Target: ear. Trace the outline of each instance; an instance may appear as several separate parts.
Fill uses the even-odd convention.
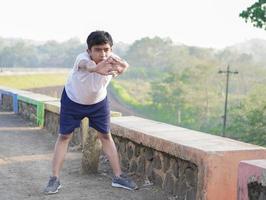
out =
[[[91,51],[90,48],[89,50],[88,48],[87,51],[90,55]]]

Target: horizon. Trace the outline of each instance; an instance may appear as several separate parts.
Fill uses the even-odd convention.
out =
[[[53,40],[59,42],[63,42],[75,38],[85,42],[87,36],[91,31],[98,30],[104,30],[109,32],[116,43],[122,42],[126,44],[130,44],[145,37],[153,38],[157,36],[161,38],[170,38],[174,44],[183,44],[187,46],[194,46],[204,48],[209,48],[220,49],[253,39],[259,39],[266,40],[265,30],[253,27],[251,23],[245,23],[245,20],[239,17],[239,13],[255,2],[255,0],[237,0],[233,1],[227,0],[222,1],[216,0],[203,0],[199,2],[193,2],[179,1],[176,3],[170,0],[160,0],[153,2],[150,0],[143,1],[139,0],[132,2],[124,2],[123,0],[103,1],[102,2],[79,0],[70,0],[66,2],[62,0],[54,0],[39,1],[29,0],[25,1],[13,0],[3,2],[0,11],[0,37],[30,40],[38,42],[44,42]]]
[[[266,39],[260,38],[251,38],[244,41],[241,41],[230,44],[228,46],[222,47],[206,47],[202,46],[190,45],[184,43],[178,42],[173,41],[172,38],[166,37],[172,40],[173,44],[179,46],[179,45],[183,45],[189,47],[206,48],[215,49],[219,50],[223,49],[236,45],[241,44],[252,41],[257,40],[261,40],[265,42],[266,42]],[[55,39],[47,40],[43,40],[43,41],[26,38],[16,37],[4,37],[0,36],[1,39],[12,40],[21,40],[30,41],[34,43],[38,43],[42,44],[47,42],[54,41],[60,44],[61,43],[63,43],[73,39],[78,40],[81,44],[86,43],[86,41],[82,42],[80,38],[76,37],[73,37],[62,41],[54,40]],[[127,45],[131,45],[138,40],[145,39],[143,38],[148,38],[152,39],[155,37],[158,37],[162,39],[167,39],[164,37],[154,36],[154,37],[144,36],[144,37],[137,39],[131,43],[127,43],[122,41],[114,41],[114,45],[117,44],[121,43]]]

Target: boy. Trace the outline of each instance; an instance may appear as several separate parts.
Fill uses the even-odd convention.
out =
[[[90,34],[87,39],[87,43],[88,47],[87,51],[80,54],[77,57],[72,70],[69,75],[68,79],[61,97],[60,124],[60,133],[56,142],[54,152],[52,163],[52,175],[44,192],[47,194],[52,194],[57,193],[61,186],[59,179],[59,174],[62,167],[69,143],[73,134],[74,129],[80,126],[80,121],[85,117],[89,117],[90,126],[98,131],[98,136],[102,144],[103,150],[109,160],[115,177],[112,180],[112,186],[125,188],[131,190],[137,189],[137,185],[133,181],[123,174],[120,167],[118,153],[110,132],[110,111],[106,88],[113,76],[122,74],[128,67],[127,62],[112,54],[113,41],[111,36],[108,32],[102,31],[95,31]]]

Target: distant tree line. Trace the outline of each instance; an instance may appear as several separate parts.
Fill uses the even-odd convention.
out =
[[[71,67],[76,55],[84,49],[84,45],[81,44],[79,40],[75,39],[71,39],[67,41],[61,43],[54,41],[49,41],[42,44],[37,44],[36,42],[28,41],[20,39],[6,39],[0,38],[0,67],[58,67],[56,68],[65,67]]]

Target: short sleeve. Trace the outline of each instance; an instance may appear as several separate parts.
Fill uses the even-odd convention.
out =
[[[78,64],[81,62],[79,61],[85,60],[91,62],[92,67],[93,66],[96,65],[95,62],[93,62],[90,58],[88,53],[86,52],[83,53],[78,55],[75,62],[74,67],[75,70],[79,69],[78,68]]]

